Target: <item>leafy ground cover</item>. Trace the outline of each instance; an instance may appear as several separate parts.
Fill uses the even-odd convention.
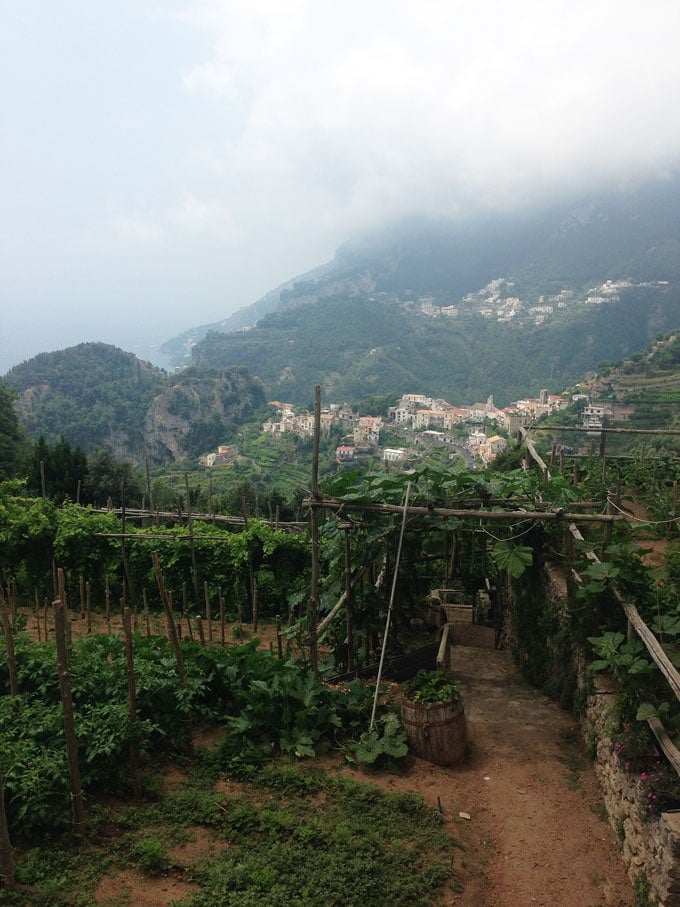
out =
[[[437,893],[445,883],[456,885],[453,868],[458,841],[444,831],[442,815],[414,794],[385,793],[374,785],[285,760],[269,766],[241,770],[239,779],[223,781],[219,748],[201,751],[183,766],[186,772],[180,787],[136,803],[108,801],[91,804],[86,841],[77,843],[67,834],[20,853],[17,862],[18,891],[4,894],[4,902],[15,907],[86,907],[103,901],[97,893],[108,881],[133,868],[151,879],[173,878],[181,895],[176,907],[205,907],[220,904],[242,907],[264,903],[275,905],[425,905],[437,903]],[[197,859],[182,853],[183,845],[199,834],[206,844]],[[121,891],[119,903],[127,903],[125,892]]]

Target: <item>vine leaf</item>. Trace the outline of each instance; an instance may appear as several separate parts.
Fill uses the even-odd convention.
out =
[[[513,579],[517,579],[522,576],[526,569],[532,565],[533,561],[533,549],[527,546],[513,546],[509,541],[500,541],[491,550],[491,554],[498,568],[508,572]]]

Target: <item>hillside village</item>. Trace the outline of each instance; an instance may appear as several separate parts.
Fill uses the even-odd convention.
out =
[[[637,287],[668,287],[668,281],[657,281],[645,283],[635,283],[629,280],[608,280],[583,292],[572,289],[562,289],[559,293],[539,296],[534,300],[523,299],[514,294],[514,281],[501,277],[493,280],[476,292],[467,294],[458,305],[438,305],[433,297],[420,297],[416,300],[406,300],[402,304],[406,306],[416,306],[421,313],[427,316],[455,318],[464,311],[474,310],[484,318],[502,323],[515,322],[520,326],[526,324],[541,325],[558,311],[577,303],[591,306],[619,302],[621,291]]]
[[[507,446],[509,437],[538,418],[565,408],[572,401],[566,397],[542,390],[537,398],[521,399],[504,408],[495,407],[492,395],[486,401],[467,405],[455,405],[443,400],[416,393],[405,393],[396,405],[388,408],[387,416],[359,415],[347,404],[332,404],[321,413],[321,437],[329,438],[335,428],[342,439],[334,450],[337,463],[375,459],[390,463],[407,463],[418,459],[433,446],[449,448],[451,458],[461,455],[472,469],[477,464],[488,466]],[[272,436],[293,435],[303,438],[312,438],[314,431],[314,414],[280,401],[269,401],[273,416],[261,424],[263,434]],[[202,465],[209,467],[230,465],[238,455],[238,447],[224,445],[201,459]],[[380,444],[386,434],[392,440],[398,435],[400,444]],[[596,417],[588,411],[588,419],[593,423]]]

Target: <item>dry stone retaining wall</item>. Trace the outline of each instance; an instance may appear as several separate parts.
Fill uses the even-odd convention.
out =
[[[633,884],[643,875],[649,883],[652,896],[660,907],[680,907],[680,810],[667,812],[651,817],[647,814],[647,805],[638,774],[627,771],[616,755],[611,731],[617,726],[614,711],[616,688],[610,677],[597,674],[593,692],[588,695],[582,724],[584,737],[595,756],[595,768],[602,790],[608,816],[622,843],[622,854]],[[563,576],[549,564],[545,566],[546,591],[559,613],[564,615],[568,614],[568,591]],[[586,688],[586,666],[581,662],[575,665],[580,687]]]

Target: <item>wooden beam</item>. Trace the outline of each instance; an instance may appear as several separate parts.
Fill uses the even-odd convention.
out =
[[[602,523],[629,520],[626,514],[613,514],[615,515],[565,512],[559,508],[551,511],[459,509],[410,505],[406,508],[408,516],[452,517],[464,520],[473,520],[512,521],[531,520],[539,522],[555,522],[560,521]],[[403,507],[399,505],[363,503],[320,497],[316,499],[306,498],[301,505],[306,508],[317,508],[331,510],[340,515],[348,511],[354,511],[390,514],[403,514]]]

